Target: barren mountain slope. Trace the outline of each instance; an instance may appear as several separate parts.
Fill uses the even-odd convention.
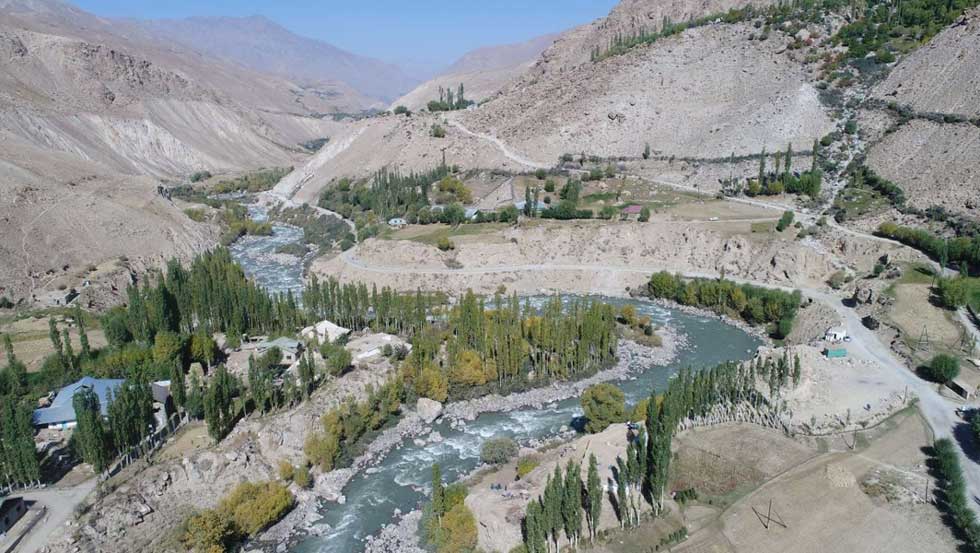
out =
[[[5,236],[0,245],[0,294],[16,299],[27,297],[56,281],[76,287],[80,281],[79,274],[87,265],[122,256],[128,257],[130,266],[137,271],[156,265],[173,256],[188,258],[194,253],[214,244],[214,229],[193,222],[168,200],[157,193],[157,185],[151,178],[116,175],[95,164],[82,161],[71,155],[38,149],[15,136],[0,130],[0,235]]]
[[[980,216],[980,129],[971,124],[940,124],[930,121],[916,120],[887,135],[868,152],[867,164],[882,176],[899,184],[903,189],[911,205],[923,209],[936,205],[941,206],[952,212],[976,218]]]
[[[867,163],[878,173],[901,186],[912,205],[921,208],[937,205],[959,214],[980,219],[980,128],[970,123],[942,123],[921,119],[912,119],[893,132],[886,134],[869,149]],[[874,98],[911,106],[914,111],[956,114],[972,118],[980,116],[980,9],[974,9],[958,22],[946,29],[895,67],[887,79],[874,90]]]
[[[374,282],[405,290],[419,287],[445,291],[471,288],[478,293],[492,293],[501,284],[524,293],[555,289],[589,293],[616,293],[645,281],[653,269],[712,274],[722,271],[731,277],[752,279],[790,286],[821,281],[834,270],[828,257],[798,242],[777,237],[732,236],[713,230],[710,225],[667,222],[644,224],[591,222],[559,225],[539,225],[454,240],[455,248],[452,252],[441,252],[435,247],[408,240],[398,241],[369,239],[341,257],[317,260],[312,269],[320,274],[328,274],[344,281]]]
[[[508,159],[496,148],[486,141],[466,134],[453,126],[445,124],[440,116],[418,113],[409,117],[389,115],[360,121],[350,126],[342,133],[337,135],[304,165],[287,175],[275,188],[276,194],[303,202],[315,203],[320,191],[332,181],[344,177],[366,177],[385,166],[406,172],[428,170],[441,163],[443,148],[447,163],[467,168],[501,168],[519,171],[523,167]],[[435,138],[430,134],[433,124],[441,125],[446,132],[446,138]]]
[[[537,59],[543,50],[550,46],[559,35],[552,34],[538,37],[522,43],[480,48],[467,53],[450,66],[445,72],[420,85],[404,96],[393,102],[392,106],[403,105],[413,110],[422,108],[431,100],[438,99],[438,87],[448,88],[455,91],[460,83],[464,84],[466,98],[478,102],[489,97],[515,78],[524,73]]]
[[[323,83],[345,83],[364,96],[365,109],[370,106],[371,100],[387,102],[410,89],[419,82],[396,66],[374,59],[348,52],[325,42],[297,35],[265,17],[194,17],[185,19],[137,20],[119,21],[116,25],[161,42],[174,42],[211,56],[231,61],[260,72],[286,77],[305,85]]]
[[[897,65],[886,80],[875,89],[874,96],[886,100],[910,105],[917,111],[958,114],[973,118],[980,115],[980,7],[970,11],[959,21],[939,34]]]
[[[462,121],[471,129],[494,134],[522,152],[533,152],[536,159],[554,162],[562,153],[584,153],[605,156],[637,156],[647,143],[668,155],[712,157],[758,152],[763,148],[783,148],[789,141],[802,150],[833,127],[802,67],[779,53],[784,47],[776,41],[748,41],[751,26],[718,24],[693,29],[624,54],[559,73],[545,73],[536,78],[525,77],[522,82],[474,112],[462,114]]]
[[[39,147],[71,153],[83,159],[101,162],[119,171],[134,174],[175,175],[203,168],[222,170],[262,165],[289,165],[297,146],[271,130],[257,115],[177,74],[125,53],[99,45],[68,38],[0,27],[0,55],[8,54],[7,62],[0,65],[2,128],[19,135]]]
[[[647,31],[659,31],[665,18],[678,22],[707,15],[725,12],[733,8],[749,5],[762,6],[777,3],[773,0],[621,0],[610,12],[608,16],[563,33],[550,48],[546,49],[531,74],[533,79],[545,73],[558,73],[590,61],[592,51],[597,48],[606,49],[617,36],[627,37]]]

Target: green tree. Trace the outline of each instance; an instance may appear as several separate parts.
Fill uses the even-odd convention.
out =
[[[641,210],[638,219],[639,222],[645,222],[649,221],[651,213],[648,206],[644,206]]]
[[[585,427],[587,432],[596,433],[605,430],[610,424],[622,422],[626,419],[625,397],[622,391],[614,385],[607,383],[600,383],[588,387],[581,397],[581,403],[587,422]]]
[[[76,304],[74,311],[74,318],[78,326],[79,332],[79,337],[81,350],[80,354],[82,359],[89,359],[91,355],[91,349],[86,330],[85,323],[82,311],[80,307]]]
[[[170,390],[175,406],[179,409],[186,410],[186,406],[188,397],[186,386],[186,380],[183,368],[180,364],[175,362],[171,364],[170,377]]]
[[[959,362],[957,358],[947,354],[938,354],[932,358],[925,371],[928,377],[935,382],[944,383],[950,382],[959,376],[960,369]]]
[[[0,476],[8,483],[32,484],[40,481],[40,466],[38,461],[34,439],[34,431],[31,421],[32,411],[27,403],[17,403],[12,395],[2,395],[0,399]]]
[[[603,487],[599,476],[596,458],[594,454],[590,454],[587,479],[585,509],[589,526],[590,534],[590,539],[593,540],[596,536],[601,515],[603,500]]]
[[[235,394],[235,386],[233,378],[227,370],[224,365],[219,365],[207,388],[203,402],[204,417],[208,427],[209,434],[217,442],[224,438],[234,425],[236,415],[233,411],[233,402]]]
[[[582,525],[582,505],[583,493],[580,466],[570,460],[567,466],[563,489],[562,510],[565,534],[570,544],[575,548],[581,535]]]
[[[73,403],[77,424],[72,436],[72,440],[83,461],[93,466],[96,471],[100,472],[106,469],[112,457],[113,451],[110,433],[105,427],[98,396],[89,388],[80,388],[73,398]]]
[[[518,455],[519,448],[516,442],[512,439],[508,437],[496,437],[485,441],[482,446],[480,456],[481,462],[488,464],[498,465],[506,463]]]
[[[108,423],[113,439],[113,444],[118,450],[123,451],[127,448],[136,446],[152,432],[155,421],[152,394],[149,384],[144,380],[136,381],[132,379],[127,379],[118,388],[114,398],[107,398],[108,408]]]

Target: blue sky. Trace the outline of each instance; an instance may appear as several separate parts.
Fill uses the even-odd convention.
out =
[[[481,2],[470,0],[322,0],[318,2],[286,0],[74,0],[79,7],[103,17],[174,18],[193,16],[231,16],[264,15],[299,34],[320,39],[354,52],[396,62],[447,65],[467,51],[476,47],[522,41],[542,34],[561,31],[605,15],[618,0],[493,0]]]

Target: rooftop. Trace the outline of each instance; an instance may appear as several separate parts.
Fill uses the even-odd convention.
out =
[[[98,379],[91,377],[84,377],[78,381],[63,388],[59,391],[49,407],[35,410],[32,419],[34,425],[47,425],[74,422],[76,418],[73,402],[74,395],[81,389],[91,389],[98,397],[102,415],[106,417],[108,410],[108,400],[109,392],[115,393],[124,380],[120,379]]]

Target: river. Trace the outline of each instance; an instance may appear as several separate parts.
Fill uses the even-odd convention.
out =
[[[419,446],[408,438],[370,472],[358,474],[345,488],[346,504],[325,503],[321,508],[322,521],[329,528],[321,535],[308,537],[293,548],[291,553],[352,553],[362,551],[364,538],[378,532],[383,525],[393,520],[396,509],[406,514],[424,501],[429,488],[432,463],[440,463],[445,479],[450,482],[474,469],[478,464],[480,446],[488,437],[509,436],[522,443],[555,435],[582,413],[578,398],[573,398],[538,409],[529,407],[504,413],[487,413],[466,424],[464,428],[453,429],[444,421],[437,421],[432,428],[444,437],[443,442]],[[623,390],[630,405],[656,390],[662,390],[671,376],[686,367],[697,368],[710,367],[725,361],[749,359],[761,343],[758,339],[716,319],[687,314],[657,306],[647,301],[612,298],[601,298],[613,304],[633,303],[641,315],[648,315],[660,325],[670,325],[687,337],[688,344],[667,367],[637,367],[632,378],[617,383]],[[285,225],[273,225],[273,235],[245,237],[231,247],[232,254],[250,276],[272,291],[301,290],[303,282],[303,261],[294,257],[291,263],[281,256],[270,256],[279,246],[301,240],[303,230]],[[263,208],[252,206],[253,217],[264,217]]]

